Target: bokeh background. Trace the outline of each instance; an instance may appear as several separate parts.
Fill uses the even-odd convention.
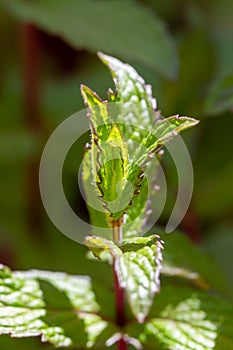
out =
[[[233,73],[233,0],[168,0],[164,1],[140,0],[0,0],[0,210],[0,261],[14,269],[28,269],[32,268],[64,271],[77,274],[93,274],[100,279],[106,277],[103,266],[101,271],[93,271],[91,261],[86,260],[84,247],[68,239],[53,226],[46,214],[40,198],[38,180],[38,167],[42,151],[47,139],[54,129],[67,117],[84,107],[79,88],[81,83],[89,85],[105,99],[107,90],[113,83],[109,73],[96,56],[98,49],[133,65],[152,87],[159,106],[164,116],[175,114],[188,115],[202,121],[195,129],[185,132],[184,138],[192,157],[195,177],[195,184],[192,203],[179,229],[189,235],[192,240],[216,259],[233,288],[232,256],[233,248]],[[73,208],[87,218],[85,205],[78,190],[77,170],[87,136],[73,146],[66,160],[64,168],[64,188]],[[169,185],[169,194],[166,206],[159,224],[161,228],[165,223],[175,199],[177,178],[171,161],[166,155],[163,162]],[[51,347],[40,343],[38,339],[12,340],[4,336],[0,340],[0,349],[42,349]]]

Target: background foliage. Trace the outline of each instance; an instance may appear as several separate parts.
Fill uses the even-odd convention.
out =
[[[195,180],[193,201],[180,229],[192,238],[217,261],[233,287],[231,256],[233,245],[233,189],[232,185],[233,169],[232,151],[233,73],[233,4],[231,0],[170,0],[159,2],[151,0],[137,1],[89,1],[36,0],[32,1],[14,0],[1,0],[0,12],[1,53],[0,62],[0,113],[1,117],[0,138],[0,261],[15,269],[27,269],[32,268],[63,271],[74,274],[93,274],[93,262],[85,259],[86,250],[56,231],[43,210],[38,190],[38,163],[44,143],[56,126],[69,115],[84,107],[79,90],[80,83],[90,85],[104,96],[105,92],[112,82],[109,74],[95,55],[97,49],[116,56],[132,64],[152,87],[163,115],[170,115],[176,112],[199,119],[199,126],[184,136],[193,160]],[[74,209],[81,211],[83,216],[87,215],[76,183],[76,169],[81,156],[80,150],[86,141],[85,136],[81,143],[73,146],[66,161],[64,172],[64,184],[67,195]],[[169,184],[169,197],[159,225],[165,223],[175,197],[176,187],[176,178],[172,161],[166,156],[164,162]],[[0,337],[0,346],[14,349],[45,348],[50,346],[40,344],[38,339],[10,340],[6,337]],[[108,267],[104,265],[94,273],[100,282],[109,283],[106,279]],[[34,85],[28,87],[28,76],[35,77]],[[181,256],[181,262],[186,262],[187,256]],[[35,73],[30,75],[30,68]],[[194,261],[199,259],[195,254]]]

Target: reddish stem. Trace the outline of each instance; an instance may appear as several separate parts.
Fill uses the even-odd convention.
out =
[[[40,81],[39,58],[39,50],[38,31],[33,25],[27,24],[22,24],[20,29],[20,35],[21,53],[22,59],[23,81],[24,104],[25,106],[25,120],[27,127],[33,131],[41,130],[42,122],[40,116]]]
[[[118,343],[118,350],[127,350],[127,345],[124,339],[122,338],[121,338]]]
[[[200,224],[197,216],[195,212],[191,209],[189,209],[182,221],[181,225],[184,230],[184,232],[186,232],[188,236],[194,243],[199,244],[200,244],[202,240],[200,228]]]
[[[121,287],[119,283],[115,266],[116,266],[116,261],[115,259],[113,264],[114,272],[114,288],[115,292],[116,310],[116,322],[118,326],[123,327],[125,323],[125,317],[124,313],[125,303],[124,291]]]
[[[116,270],[117,257],[116,257],[113,262],[114,278],[114,290],[115,294],[116,310],[116,322],[119,327],[123,328],[125,324],[126,320],[125,319],[125,296],[124,289],[120,286]],[[113,240],[118,241],[116,242],[121,243],[122,237],[121,227],[121,223],[116,223],[115,225],[113,224],[112,234],[113,236]],[[117,346],[118,344],[118,350],[127,350],[127,344],[124,338],[123,337],[118,341]]]

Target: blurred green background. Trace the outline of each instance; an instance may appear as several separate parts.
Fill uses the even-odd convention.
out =
[[[233,146],[232,142],[233,118],[233,0],[168,0],[164,1],[142,0],[33,0],[0,0],[0,48],[0,117],[0,261],[14,269],[28,269],[32,268],[63,271],[79,274],[93,274],[92,262],[85,259],[85,248],[70,240],[58,231],[48,219],[40,199],[38,181],[38,169],[41,153],[50,134],[68,116],[84,107],[79,88],[81,83],[89,85],[105,99],[107,90],[113,83],[107,70],[96,57],[96,51],[101,50],[133,65],[153,88],[153,92],[164,117],[176,113],[198,118],[201,122],[196,128],[185,133],[184,138],[192,157],[194,170],[195,184],[192,203],[180,227],[188,235],[216,258],[233,287],[232,257],[233,245]],[[78,191],[77,172],[86,138],[74,145],[70,151],[64,166],[64,187],[72,207],[83,216],[87,216],[85,205]],[[11,340],[6,337],[0,337],[0,349],[34,349],[51,348],[47,345],[41,345],[38,339]],[[169,197],[159,225],[165,223],[176,194],[174,169],[169,159],[165,156],[164,165],[169,183]],[[99,279],[105,278],[104,265],[101,271],[94,271]]]

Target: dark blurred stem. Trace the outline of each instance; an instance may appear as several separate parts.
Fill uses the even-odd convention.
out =
[[[197,244],[201,243],[202,239],[201,235],[200,226],[199,220],[196,214],[192,208],[190,208],[183,219],[181,224],[182,228],[184,231],[193,242]]]
[[[116,322],[119,327],[123,328],[125,324],[125,296],[124,289],[120,286],[116,271],[117,257],[115,257],[113,262],[114,284],[115,299],[116,305]],[[118,222],[113,224],[112,231],[113,240],[117,242],[117,243],[121,243],[122,239],[122,228],[121,223]],[[127,350],[127,345],[125,340],[123,337],[117,342],[118,350]]]
[[[29,24],[22,24],[20,30],[20,47],[22,63],[23,85],[23,91],[24,95],[23,98],[25,114],[25,124],[28,131],[36,138],[40,136],[42,131],[42,121],[40,117],[40,94],[39,83],[40,79],[39,62],[39,51],[38,30],[33,26]],[[28,224],[30,232],[36,236],[41,237],[42,231],[42,212],[38,178],[39,160],[38,155],[33,155],[26,165],[26,180],[27,202],[27,210]]]

